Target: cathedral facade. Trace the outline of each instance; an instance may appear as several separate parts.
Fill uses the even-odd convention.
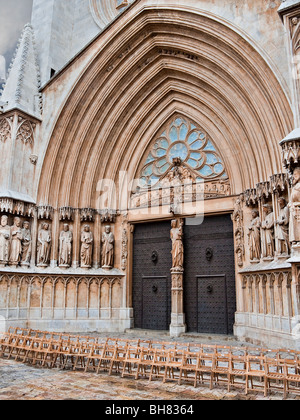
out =
[[[212,334],[235,334],[239,339],[266,345],[300,349],[300,111],[299,107],[300,1],[296,0],[130,0],[33,0],[32,22],[24,27],[0,100],[0,316],[5,325],[70,332],[123,331],[130,329],[168,330],[175,337],[186,332]]]

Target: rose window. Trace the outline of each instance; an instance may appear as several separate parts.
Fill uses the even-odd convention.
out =
[[[179,117],[169,123],[167,127],[154,142],[141,171],[141,186],[155,185],[163,178],[173,165],[173,159],[180,158],[184,165],[190,168],[195,175],[197,180],[203,180],[228,179],[224,164],[216,148],[206,133],[189,120]]]

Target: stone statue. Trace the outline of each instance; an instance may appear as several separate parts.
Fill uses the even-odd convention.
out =
[[[253,261],[260,261],[261,254],[260,233],[260,222],[259,213],[257,210],[253,210],[252,213],[252,219],[251,224],[248,230],[248,239],[250,254],[250,260]]]
[[[49,230],[49,224],[47,223],[43,223],[38,235],[38,253],[37,260],[38,266],[44,267],[49,265],[50,252],[51,246],[51,234]]]
[[[172,220],[171,225],[172,229],[171,229],[172,251],[172,268],[175,269],[179,270],[183,270],[184,258],[183,234],[183,222],[180,222],[179,226],[178,228],[177,220]]]
[[[274,239],[274,227],[275,223],[274,218],[274,214],[271,206],[266,203],[263,207],[264,219],[261,223],[261,228],[262,250],[262,257],[270,259],[274,257],[275,252]]]
[[[300,169],[299,167],[294,170],[292,181],[292,189],[290,201],[289,205],[290,211],[290,220],[289,239],[292,244],[295,245],[300,241]]]
[[[90,229],[90,225],[85,225],[81,235],[81,268],[91,268],[92,266],[92,260],[93,240],[93,235]]]
[[[17,267],[21,261],[22,251],[22,236],[21,219],[17,216],[14,220],[14,224],[11,228],[11,243],[10,250],[9,265]]]
[[[278,219],[276,220],[277,230],[278,247],[278,251],[280,255],[288,255],[290,251],[289,236],[289,209],[287,205],[286,201],[283,197],[278,199],[279,206],[279,210]]]
[[[105,230],[105,231],[102,236],[102,268],[106,269],[110,269],[113,268],[114,264],[114,244],[115,240],[114,235],[111,231],[111,227],[106,225]]]
[[[32,242],[30,229],[30,225],[28,221],[23,222],[22,237],[22,250],[21,265],[24,266],[30,266],[31,255],[32,249]]]
[[[0,266],[4,267],[8,262],[9,258],[10,242],[10,228],[8,225],[8,217],[4,215],[4,216],[1,217],[0,236]]]
[[[71,266],[72,254],[72,248],[73,236],[72,232],[71,232],[68,224],[64,224],[63,230],[60,234],[60,238],[59,259],[59,266],[67,268]]]

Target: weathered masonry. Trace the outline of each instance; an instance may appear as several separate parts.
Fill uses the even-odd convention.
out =
[[[300,112],[299,108],[300,0],[197,1],[145,0],[126,1],[104,0],[33,0],[32,23],[25,26],[0,101],[0,316],[10,325],[74,332],[97,331],[123,331],[129,328],[169,330],[173,337],[188,332],[232,334],[255,343],[300,349],[300,303]]]

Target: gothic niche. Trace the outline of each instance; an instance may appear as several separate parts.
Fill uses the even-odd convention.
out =
[[[38,234],[37,255],[37,267],[44,268],[48,267],[50,262],[51,239],[51,235],[50,226],[47,222],[43,222],[41,226]]]
[[[13,226],[10,227],[8,223],[8,216],[4,215],[1,217],[0,232],[0,267],[3,268],[8,265],[12,268],[16,268],[20,266],[27,268],[30,266],[32,243],[30,227],[30,223],[27,221],[22,222],[21,218],[15,217],[13,222]]]
[[[248,229],[248,242],[250,254],[250,261],[253,262],[260,262],[261,252],[260,227],[261,225],[260,221],[259,212],[260,211],[253,209],[251,213],[252,218],[251,223]]]

